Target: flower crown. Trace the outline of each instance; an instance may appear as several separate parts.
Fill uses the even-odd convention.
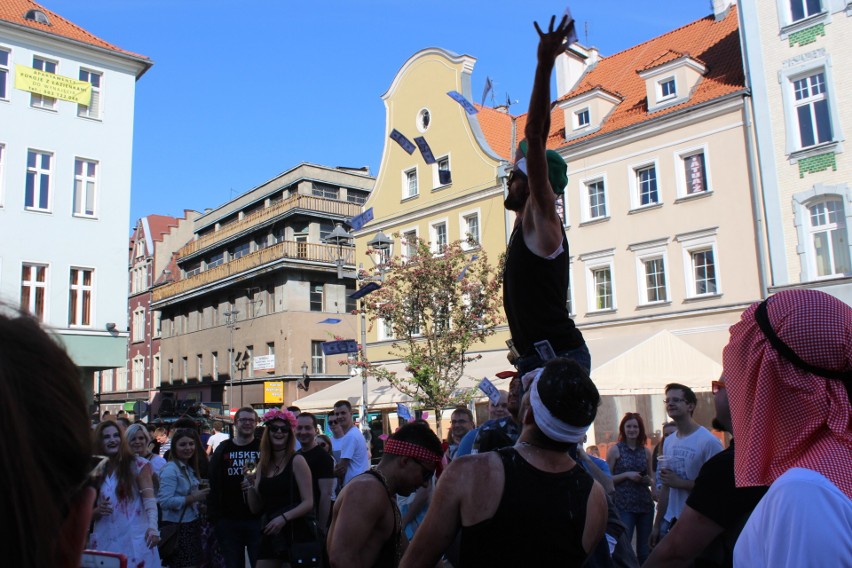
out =
[[[295,430],[297,422],[295,415],[291,412],[287,410],[282,410],[277,408],[273,408],[262,415],[261,419],[264,424],[266,424],[274,420],[281,420],[289,423],[291,430]]]

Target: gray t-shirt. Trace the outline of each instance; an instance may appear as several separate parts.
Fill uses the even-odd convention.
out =
[[[668,460],[666,467],[675,471],[679,477],[688,480],[693,480],[697,478],[702,465],[716,454],[722,451],[722,443],[705,428],[701,426],[687,437],[681,437],[676,433],[669,436],[665,439],[662,453]],[[664,518],[667,522],[679,517],[686,503],[689,490],[670,487],[669,492],[668,506]],[[658,463],[658,469],[662,466]]]

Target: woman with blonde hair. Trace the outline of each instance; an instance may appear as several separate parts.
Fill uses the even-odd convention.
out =
[[[150,434],[144,424],[136,423],[128,427],[125,433],[130,449],[134,454],[147,460],[151,465],[153,474],[156,479],[160,472],[166,464],[166,460],[157,454],[153,453],[151,448],[152,444],[152,439]]]
[[[115,422],[107,421],[99,424],[94,432],[94,453],[109,458],[103,473],[96,481],[99,493],[93,515],[94,525],[89,547],[94,549],[126,554],[129,566],[159,567],[161,563],[157,547],[160,537],[157,524],[157,504],[154,492],[151,466],[147,460],[133,454],[121,429]]]
[[[247,475],[246,485],[249,508],[255,514],[263,512],[263,535],[257,564],[257,568],[277,568],[290,565],[290,546],[294,532],[304,538],[303,527],[297,527],[296,521],[313,512],[313,494],[311,472],[304,457],[295,452],[295,435],[296,417],[287,410],[272,409],[261,416],[265,427],[260,446],[260,458],[256,475]]]

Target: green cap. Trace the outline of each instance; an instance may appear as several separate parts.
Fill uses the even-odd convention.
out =
[[[548,170],[548,176],[550,184],[555,194],[562,195],[568,182],[567,164],[560,154],[553,150],[548,149],[546,152],[546,158]],[[522,140],[519,145],[519,149],[525,158],[527,156],[528,144],[526,140]]]

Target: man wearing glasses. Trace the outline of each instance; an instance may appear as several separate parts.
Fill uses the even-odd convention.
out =
[[[692,418],[697,404],[697,397],[689,387],[675,382],[665,386],[665,401],[667,414],[676,423],[677,431],[672,435],[668,436],[664,442],[662,454],[658,461],[657,485],[662,486],[650,544],[654,546],[666,535],[685,507],[687,498],[694,485],[694,481],[704,463],[722,450],[720,441]]]
[[[251,567],[255,565],[261,539],[261,528],[260,517],[251,513],[242,486],[246,464],[259,463],[260,440],[255,437],[257,415],[253,407],[243,407],[238,410],[235,416],[235,433],[232,439],[220,442],[211,459],[209,473],[211,491],[207,500],[209,521],[215,525],[225,563],[228,568],[244,568],[247,548]]]

